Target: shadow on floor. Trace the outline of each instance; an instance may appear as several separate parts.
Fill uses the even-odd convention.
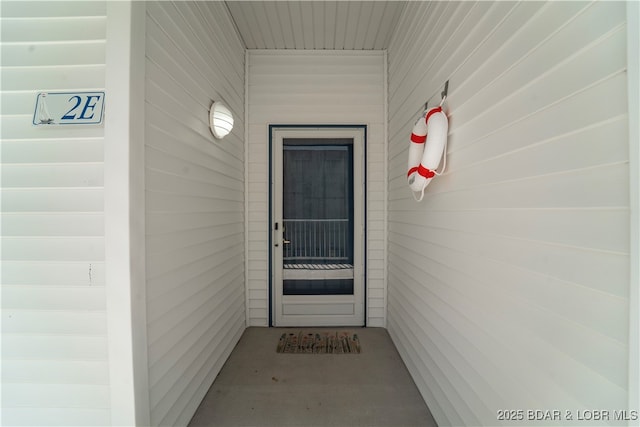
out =
[[[190,422],[189,427],[204,426],[338,426],[342,427],[361,426],[437,426],[385,329],[379,328],[347,328],[358,333],[362,350],[361,354],[284,354],[275,352],[282,332],[292,332],[299,328],[247,328]],[[321,328],[303,328],[312,331]]]

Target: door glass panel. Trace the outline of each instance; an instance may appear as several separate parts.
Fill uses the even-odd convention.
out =
[[[353,261],[354,257],[353,232],[354,225],[353,192],[353,144],[351,139],[285,139],[283,143],[283,291],[284,295],[352,295],[354,290]]]

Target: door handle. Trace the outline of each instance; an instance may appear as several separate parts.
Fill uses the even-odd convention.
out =
[[[283,240],[283,244],[290,244],[291,243],[290,240]]]

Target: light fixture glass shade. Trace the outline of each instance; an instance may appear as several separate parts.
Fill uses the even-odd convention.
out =
[[[210,109],[209,119],[210,121],[210,127],[213,134],[216,138],[221,139],[232,131],[234,120],[231,112],[225,105],[220,102],[213,102]]]

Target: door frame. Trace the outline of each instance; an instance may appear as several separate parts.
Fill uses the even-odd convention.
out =
[[[268,309],[269,327],[274,327],[275,315],[274,305],[276,301],[275,294],[274,271],[274,208],[273,204],[274,194],[274,160],[274,145],[276,141],[276,133],[280,131],[296,131],[311,132],[315,130],[320,133],[323,131],[342,130],[361,132],[362,136],[362,175],[361,179],[354,178],[354,186],[362,183],[362,213],[361,217],[362,225],[362,275],[362,291],[356,304],[360,303],[362,307],[362,326],[366,326],[367,310],[367,208],[367,125],[349,124],[332,125],[328,124],[270,124],[268,136],[269,141],[268,154],[269,158],[268,177],[269,188],[268,201],[268,285]],[[336,137],[335,135],[326,135],[327,138]],[[321,134],[313,136],[323,138]]]

